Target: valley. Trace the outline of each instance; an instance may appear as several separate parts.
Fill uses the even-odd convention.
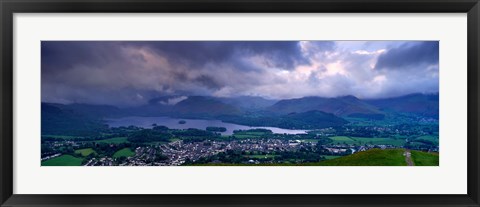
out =
[[[175,104],[166,104],[170,99],[179,97],[162,97],[151,100],[147,105],[125,108],[101,105],[42,103],[42,166],[62,165],[111,166],[242,165],[260,166],[281,165],[405,165],[405,158],[399,159],[397,155],[393,162],[384,152],[403,152],[410,149],[414,165],[438,165],[439,139],[438,94],[412,94],[406,96],[375,100],[362,100],[352,96],[346,96],[333,98],[311,97],[283,100],[270,100],[258,97],[219,98],[199,96],[187,97]]]

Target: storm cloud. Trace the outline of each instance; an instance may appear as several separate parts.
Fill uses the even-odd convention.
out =
[[[259,96],[271,99],[296,98],[306,96],[320,96],[333,97],[347,95],[352,95],[362,98],[390,97],[412,93],[438,93],[438,59],[439,47],[438,42],[428,41],[410,41],[406,42],[392,41],[210,41],[42,41],[42,102],[107,104],[120,106],[143,105],[155,98],[166,96],[186,97],[196,95],[224,97],[245,96]]]
[[[423,42],[415,44],[407,43],[398,48],[394,48],[390,50],[379,56],[376,66],[377,69],[403,69],[407,68],[411,66],[415,67],[415,66],[423,64],[438,64],[439,60],[439,43],[436,41],[432,41],[428,42]]]

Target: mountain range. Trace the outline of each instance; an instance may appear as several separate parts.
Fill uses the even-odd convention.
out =
[[[307,97],[292,99],[272,100],[259,97],[245,96],[230,98],[223,98],[203,96],[170,96],[160,97],[150,100],[147,105],[127,108],[120,108],[113,106],[104,105],[72,104],[42,103],[42,126],[60,126],[50,122],[61,121],[61,118],[55,118],[55,116],[72,121],[78,125],[79,120],[85,120],[89,125],[96,122],[91,120],[100,120],[106,118],[115,118],[129,116],[168,116],[182,118],[219,119],[226,122],[255,126],[271,126],[300,129],[317,128],[344,125],[348,117],[379,120],[399,114],[403,114],[438,119],[439,113],[439,94],[410,94],[404,96],[379,99],[360,99],[354,96],[345,96],[332,98],[320,97]],[[77,118],[65,118],[70,116]]]

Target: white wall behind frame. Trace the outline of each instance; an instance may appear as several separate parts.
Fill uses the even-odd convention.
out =
[[[467,183],[466,175],[467,117],[467,86],[466,41],[467,21],[466,14],[14,14],[14,194],[116,194],[209,193],[310,194],[358,194],[465,194]],[[41,40],[440,40],[440,167],[40,167],[40,44]]]

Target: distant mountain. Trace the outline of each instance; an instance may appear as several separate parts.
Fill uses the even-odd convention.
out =
[[[83,104],[72,104],[66,105],[62,104],[42,103],[42,135],[68,129],[78,129],[74,134],[86,129],[98,129],[102,127],[102,120],[106,118],[115,118],[129,116],[166,116],[182,118],[218,119],[227,122],[253,126],[272,126],[293,129],[300,129],[321,128],[335,126],[340,126],[348,122],[342,118],[349,117],[354,117],[372,119],[382,119],[386,116],[394,118],[398,115],[412,114],[425,117],[438,118],[439,110],[439,98],[438,94],[427,95],[423,94],[413,94],[400,97],[370,100],[361,100],[353,96],[346,96],[334,98],[312,97],[274,101],[256,97],[245,96],[232,98],[224,98],[201,96],[175,96],[161,97],[153,99],[146,105],[128,108],[118,108],[114,106]]]
[[[190,118],[208,118],[220,115],[231,115],[240,113],[242,110],[237,106],[233,104],[236,101],[219,99],[214,97],[198,96],[162,96],[164,97],[159,97],[149,100],[148,104],[136,107],[125,109],[130,114],[137,116],[172,116]]]
[[[313,110],[309,111],[300,113],[293,113],[286,115],[271,115],[249,116],[244,115],[238,116],[223,116],[219,117],[222,121],[230,123],[234,123],[249,126],[263,126],[276,127],[288,129],[316,129],[341,126],[349,122],[330,113],[319,111]]]
[[[267,110],[273,112],[281,114],[298,113],[310,111],[315,110],[331,113],[337,116],[347,116],[354,117],[373,118],[380,119],[384,117],[384,113],[376,107],[369,104],[353,96],[344,96],[342,97],[333,98],[313,97],[307,97],[295,99],[282,100],[271,106],[267,108]]]
[[[226,104],[232,105],[237,107],[240,108],[248,110],[254,110],[263,109],[267,107],[271,106],[277,102],[277,100],[271,100],[260,97],[250,96],[240,96],[238,97],[219,98],[215,98]]]
[[[348,123],[348,121],[336,116],[333,114],[315,110],[311,111],[309,111],[301,113],[293,113],[283,116],[282,119],[291,120],[295,122],[300,122],[304,126],[300,128],[307,129],[315,129],[330,127],[334,127],[341,126]]]
[[[368,100],[364,101],[368,103],[377,107],[383,111],[390,111],[408,113],[412,113],[417,115],[429,117],[438,119],[439,115],[439,94],[412,94],[399,97],[382,99]]]
[[[107,105],[103,105],[81,104],[69,104],[65,105],[63,104],[54,104],[48,103],[49,106],[54,106],[65,111],[71,111],[86,117],[104,118],[121,117],[126,115],[125,111],[121,110],[121,109],[114,106]]]
[[[191,96],[186,99],[179,102],[172,107],[172,112],[176,115],[181,115],[189,117],[213,117],[223,115],[238,115],[242,113],[241,109],[232,105],[223,102],[212,97],[198,96]]]
[[[88,114],[84,113],[88,110],[85,110],[84,106],[78,107],[84,111],[78,111],[72,110],[68,105],[41,103],[41,135],[93,135],[97,134],[108,127],[105,124],[88,112]]]
[[[163,97],[159,97],[149,100],[148,104],[134,107],[126,108],[122,110],[129,114],[135,116],[163,116],[167,115],[172,112],[174,103],[172,103],[168,100],[175,99],[176,97],[169,96],[165,96]]]
[[[123,109],[123,111],[131,116],[163,116],[167,115],[171,112],[173,107],[172,106],[168,106],[156,104],[149,104],[145,105]]]

